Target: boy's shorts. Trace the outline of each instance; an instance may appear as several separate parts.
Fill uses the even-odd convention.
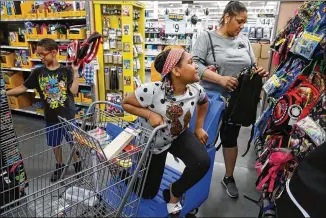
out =
[[[59,146],[62,142],[63,140],[63,138],[64,136],[67,142],[72,142],[73,138],[72,137],[63,125],[65,124],[61,123],[50,123],[46,122],[46,137],[48,146],[55,147]]]

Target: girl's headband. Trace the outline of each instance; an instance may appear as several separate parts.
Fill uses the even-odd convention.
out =
[[[172,71],[172,70],[176,65],[179,61],[182,56],[182,55],[184,52],[184,50],[182,49],[171,49],[165,62],[162,73],[161,73],[163,77],[167,75],[168,73]]]

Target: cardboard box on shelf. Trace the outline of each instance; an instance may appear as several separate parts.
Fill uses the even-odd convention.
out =
[[[4,72],[3,75],[3,79],[5,83],[5,87],[8,88],[14,88],[23,84],[24,83],[24,79],[23,74],[22,72]]]
[[[257,43],[252,43],[251,46],[252,44],[253,51],[255,55],[256,58],[260,58],[261,54],[261,44]]]
[[[267,71],[268,69],[268,67],[269,59],[264,58],[263,60],[263,58],[259,58],[258,61],[258,66],[256,67],[262,67],[266,69]]]
[[[264,59],[269,58],[270,44],[262,44],[261,47],[261,51],[260,58]]]
[[[32,104],[30,99],[28,93],[25,93],[17,97],[13,96],[9,96],[8,99],[8,101],[10,108],[14,108],[17,109],[25,107],[31,106],[31,103]]]

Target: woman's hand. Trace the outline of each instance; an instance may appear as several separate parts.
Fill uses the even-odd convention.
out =
[[[257,69],[254,69],[254,72],[259,74],[260,76],[264,78],[264,77],[268,77],[269,76],[269,72],[265,72],[267,71],[262,67],[258,67]]]
[[[237,88],[238,84],[238,80],[236,78],[229,76],[221,76],[219,82],[220,85],[225,88],[231,91],[233,91]]]
[[[149,112],[148,119],[151,125],[151,126],[155,128],[156,127],[164,124],[164,121],[162,116],[158,114],[153,112]]]
[[[199,128],[195,129],[195,135],[200,141],[203,145],[206,145],[206,143],[207,145],[208,135],[203,128]]]

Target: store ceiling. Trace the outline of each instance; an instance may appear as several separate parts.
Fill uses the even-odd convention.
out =
[[[199,18],[206,19],[206,18],[215,20],[220,18],[226,5],[230,1],[192,1],[192,4],[182,4],[182,1],[145,1],[147,9],[154,10],[154,4],[157,4],[159,18],[163,17],[166,9],[168,9],[170,13],[184,13],[185,8],[189,8],[192,14],[196,14]],[[258,13],[275,13],[277,8],[277,1],[242,1],[246,6],[249,12],[249,20],[256,19]],[[207,17],[202,10],[209,8],[209,14]]]

